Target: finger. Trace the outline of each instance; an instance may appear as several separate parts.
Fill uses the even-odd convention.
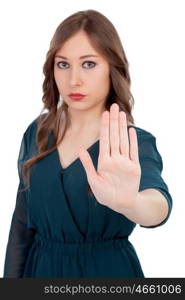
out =
[[[99,151],[99,155],[101,159],[101,157],[110,156],[110,150],[109,133],[109,110],[108,112],[107,110],[102,113],[100,128],[100,136]]]
[[[129,157],[129,142],[128,135],[127,124],[126,113],[123,111],[122,110],[119,114],[119,120],[120,136],[120,152],[121,154],[126,156]]]
[[[118,122],[119,114],[119,107],[117,103],[113,103],[110,108],[110,147],[111,155],[115,155],[119,153],[120,153],[119,146],[119,120]]]
[[[136,129],[132,127],[130,128],[129,129],[130,145],[130,159],[135,162],[137,163],[139,162],[138,147],[137,135],[136,130]]]

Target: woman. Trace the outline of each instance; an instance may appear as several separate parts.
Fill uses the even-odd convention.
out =
[[[6,252],[4,271],[4,277],[145,277],[135,250],[128,238],[138,223],[142,227],[153,228],[162,225],[168,220],[172,207],[172,199],[167,186],[161,175],[163,165],[161,156],[157,149],[155,137],[149,132],[134,125],[132,110],[134,101],[130,89],[131,82],[128,67],[128,62],[119,37],[112,23],[102,14],[93,10],[85,10],[71,15],[60,24],[53,36],[43,69],[45,77],[43,85],[43,109],[48,109],[47,113],[41,114],[28,126],[23,136],[18,159],[19,183],[15,209],[13,214]]]

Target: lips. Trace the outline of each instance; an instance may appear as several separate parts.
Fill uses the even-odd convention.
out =
[[[86,96],[84,94],[76,93],[72,93],[68,95],[74,97],[72,96],[77,97]]]
[[[86,96],[87,95],[77,93],[75,94],[69,94],[69,96],[72,100],[76,100],[76,101],[80,100]]]

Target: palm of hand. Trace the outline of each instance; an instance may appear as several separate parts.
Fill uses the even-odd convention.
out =
[[[141,174],[141,170],[139,162],[138,152],[137,135],[134,128],[129,129],[129,139],[128,138],[127,128],[126,115],[123,111],[119,111],[119,106],[115,103],[111,105],[110,111],[104,111],[101,118],[100,139],[100,147],[98,161],[97,172],[95,169],[91,158],[88,152],[84,148],[78,153],[86,172],[88,182],[98,202],[118,212],[120,207],[125,208],[133,208],[137,198]],[[130,146],[129,144],[129,140],[130,139]]]

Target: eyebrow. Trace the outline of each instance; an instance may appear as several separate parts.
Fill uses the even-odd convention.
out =
[[[80,59],[86,58],[89,57],[99,57],[96,55],[90,54],[88,55],[84,55],[79,58]],[[55,58],[60,57],[58,58],[67,59],[69,58],[59,55],[56,55]]]

